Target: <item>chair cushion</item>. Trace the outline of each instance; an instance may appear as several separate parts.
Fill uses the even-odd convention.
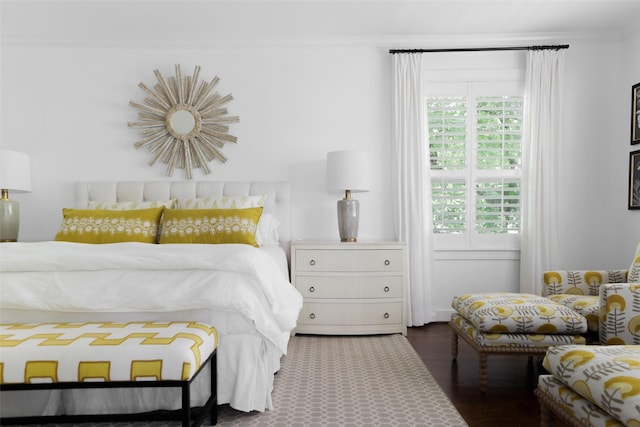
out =
[[[571,309],[541,296],[523,293],[514,293],[498,292],[492,293],[464,294],[453,298],[452,307],[461,315],[471,322],[478,331],[489,333],[544,334],[579,334],[587,332],[587,323],[585,317]]]
[[[549,299],[572,309],[586,318],[589,332],[598,332],[599,327],[599,296],[580,295],[568,294],[560,294],[556,295],[551,295],[547,297]]]
[[[458,313],[453,313],[451,319],[453,323],[478,345],[485,347],[492,346],[543,347],[547,347],[551,345],[566,344],[586,344],[585,338],[580,335],[534,334],[489,333],[479,331],[466,319]]]
[[[587,346],[565,345],[549,348],[543,362],[543,366],[557,379],[569,387],[578,394],[596,405],[628,426],[635,426],[640,425],[640,372],[640,346]]]

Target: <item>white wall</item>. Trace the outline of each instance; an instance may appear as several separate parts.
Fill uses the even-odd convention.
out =
[[[622,217],[627,217],[628,161],[625,157],[629,143],[629,106],[630,86],[621,91],[620,79],[621,59],[633,51],[623,52],[622,43],[605,41],[600,43],[574,44],[569,51],[566,72],[566,99],[564,132],[566,143],[562,154],[566,162],[563,166],[562,183],[563,213],[561,233],[561,240],[565,246],[564,268],[594,269],[629,266],[633,252],[630,246],[634,239],[630,234],[621,240],[616,230]],[[621,259],[615,247],[626,240],[626,256]],[[640,238],[639,218],[636,214],[636,240]]]
[[[360,240],[393,238],[390,203],[390,56],[385,43],[356,43],[335,41],[328,43],[264,43],[257,46],[241,44],[232,47],[199,45],[137,46],[93,44],[81,41],[62,44],[30,43],[3,44],[1,72],[2,108],[0,139],[3,148],[29,152],[32,164],[33,192],[13,196],[22,204],[21,241],[52,239],[59,225],[61,208],[73,204],[72,183],[77,180],[165,180],[163,166],[148,167],[149,153],[132,148],[138,134],[126,125],[137,116],[127,102],[144,98],[137,82],[153,83],[155,67],[169,76],[178,62],[189,74],[195,64],[202,67],[201,77],[220,76],[219,93],[232,93],[235,99],[229,105],[230,114],[239,115],[241,121],[230,129],[240,141],[223,149],[230,159],[226,164],[212,163],[213,174],[204,177],[197,171],[194,179],[219,180],[291,180],[294,190],[293,237],[305,239],[337,239],[335,204],[340,195],[325,193],[325,152],[344,148],[364,149],[371,154],[373,177],[371,193],[357,194],[361,204]],[[629,132],[630,86],[640,80],[640,37],[635,36],[623,41],[574,40],[568,50],[563,178],[560,184],[565,202],[560,222],[566,257],[560,268],[626,268],[640,233],[640,211],[627,211]],[[431,298],[439,320],[446,320],[451,296],[467,291],[518,290],[518,259],[513,253],[466,253],[456,257],[444,252],[436,254],[437,287]],[[185,179],[179,169],[172,179]]]
[[[629,145],[630,136],[631,86],[640,83],[640,31],[624,41],[621,45],[622,55],[620,73],[617,79],[618,83],[615,89],[617,95],[616,104],[620,119],[616,124],[621,136],[616,138],[615,159],[616,164],[629,164],[629,152],[640,150],[640,145]],[[640,239],[640,210],[631,211],[621,211],[616,217],[615,228],[616,241],[614,245],[615,257],[621,258],[633,251],[636,245],[636,240]],[[617,169],[616,181],[626,178],[628,183],[628,167]],[[625,201],[628,200],[628,193],[625,193]],[[615,203],[619,204],[621,200],[617,198]]]
[[[631,85],[640,82],[640,33],[619,42],[576,44],[570,49],[571,57],[567,64],[567,104],[565,109],[566,125],[564,131],[567,143],[563,154],[567,160],[567,168],[561,188],[565,197],[562,240],[565,244],[565,254],[564,267],[569,268],[627,268],[640,236],[640,211],[627,210],[628,198],[629,152],[640,147],[630,145],[631,95]]]
[[[393,238],[388,200],[389,191],[389,55],[378,47],[244,47],[234,48],[154,49],[95,47],[10,47],[3,48],[3,118],[2,135],[3,147],[29,152],[31,157],[33,176],[33,193],[14,196],[22,205],[21,240],[52,239],[59,224],[61,208],[72,204],[72,182],[78,180],[161,180],[166,179],[163,163],[151,168],[145,164],[152,156],[144,150],[136,151],[132,144],[139,139],[137,131],[127,126],[127,122],[136,120],[136,110],[128,106],[128,100],[142,101],[145,93],[136,86],[140,80],[150,86],[155,83],[153,69],[158,68],[166,77],[174,74],[174,64],[181,64],[183,72],[191,74],[195,65],[202,66],[201,77],[208,80],[217,74],[221,79],[218,88],[220,94],[232,93],[234,100],[228,104],[229,114],[240,116],[240,123],[231,125],[231,133],[238,137],[238,145],[228,144],[223,151],[229,158],[227,163],[212,162],[212,173],[206,177],[197,169],[194,179],[219,180],[286,180],[294,183],[294,238],[337,238],[336,201],[343,196],[325,192],[325,156],[328,151],[354,148],[368,151],[371,155],[372,177],[371,192],[357,195],[361,202],[362,218],[360,237],[364,239]],[[183,170],[176,170],[172,179],[185,179]]]

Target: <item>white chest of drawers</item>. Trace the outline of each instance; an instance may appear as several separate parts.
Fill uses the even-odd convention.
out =
[[[330,242],[293,242],[291,251],[292,283],[304,296],[304,305],[299,317],[295,333],[343,335],[398,333],[406,334],[405,308],[406,270],[406,249],[404,244],[393,242],[350,243]]]

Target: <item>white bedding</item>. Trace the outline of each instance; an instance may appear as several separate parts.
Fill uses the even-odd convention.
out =
[[[257,248],[241,244],[207,245],[159,245],[136,243],[96,245],[61,242],[41,242],[37,243],[15,243],[0,246],[0,321],[4,323],[24,321],[151,320],[195,320],[214,324],[220,335],[218,354],[218,371],[219,403],[230,403],[233,408],[246,411],[271,409],[272,376],[279,367],[279,358],[286,353],[290,332],[294,328],[303,298],[289,282],[281,261],[286,258],[280,248]],[[51,393],[42,411],[76,413],[80,411],[102,412],[110,410],[108,402],[115,400],[83,395],[81,400],[73,397],[75,392]],[[125,410],[132,411],[157,409],[158,396],[151,396],[152,390],[145,390],[149,395],[147,404],[129,405],[133,399],[124,399]],[[179,406],[176,397],[169,397],[164,405],[169,409]],[[206,383],[198,386],[204,393],[194,392],[194,400],[203,399]],[[3,392],[2,412],[6,417],[7,401]],[[106,392],[95,390],[96,395]]]

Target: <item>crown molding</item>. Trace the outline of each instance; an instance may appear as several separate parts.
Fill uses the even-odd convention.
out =
[[[54,38],[2,38],[1,45],[6,48],[18,47],[31,48],[94,48],[117,49],[234,49],[254,49],[292,47],[290,48],[329,47],[402,49],[421,48],[455,48],[459,47],[514,46],[522,44],[588,42],[620,42],[624,39],[618,31],[613,32],[550,33],[512,34],[454,34],[370,36],[291,37],[280,37],[260,38],[254,37],[227,39],[191,40],[186,38],[181,40],[169,39],[138,40]]]

